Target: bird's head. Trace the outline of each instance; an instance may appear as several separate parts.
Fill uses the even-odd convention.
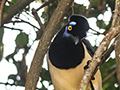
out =
[[[74,41],[76,45],[79,41],[80,40],[86,36],[86,33],[89,29],[89,25],[87,20],[84,16],[76,15],[72,15],[69,19],[69,23],[65,26],[65,30],[63,34],[63,37],[71,37]]]

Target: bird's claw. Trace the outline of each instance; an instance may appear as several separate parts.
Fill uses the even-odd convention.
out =
[[[84,70],[88,69],[89,67],[90,62],[91,62],[93,61],[89,60],[87,61],[87,65],[84,66]],[[94,76],[93,78],[92,76],[91,80],[95,80]]]
[[[89,60],[87,61],[87,65],[84,66],[84,70],[88,69],[89,67],[89,63],[93,61]]]

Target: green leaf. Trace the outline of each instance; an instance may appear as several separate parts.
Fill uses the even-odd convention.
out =
[[[18,76],[14,74],[10,74],[8,77],[8,79],[12,79],[12,80],[16,81],[16,76]]]
[[[93,0],[91,8],[92,7],[93,8],[97,8],[99,0]]]
[[[109,7],[111,7],[112,12],[115,8],[115,0],[106,0],[106,4],[107,3]]]
[[[41,73],[41,81],[47,80],[48,81],[52,80],[51,79],[48,71],[44,68],[42,68]]]
[[[107,26],[104,22],[103,20],[97,20],[97,26],[100,28],[105,29]]]
[[[17,46],[17,47],[22,48],[26,45],[28,44],[28,35],[27,34],[22,32],[23,33],[18,34],[15,41]]]
[[[10,6],[5,5],[3,8],[3,13],[7,11],[10,7]]]
[[[116,67],[115,59],[109,58],[109,59],[106,63],[105,61],[101,67],[102,80],[103,79],[104,79],[114,71]],[[117,83],[117,77],[115,73],[113,76],[109,78],[106,82],[103,83],[102,87],[103,85],[102,89],[103,87],[103,90],[111,90],[109,89],[113,90],[117,90],[119,89],[115,87],[114,84]]]
[[[15,4],[18,0],[12,0],[11,2]]]
[[[1,61],[3,57],[4,45],[2,43],[0,46],[0,61]]]

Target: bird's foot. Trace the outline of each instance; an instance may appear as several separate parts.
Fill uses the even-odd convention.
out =
[[[87,65],[84,66],[84,70],[88,69],[89,67],[89,63],[93,61],[89,60],[87,61]]]
[[[89,60],[87,61],[87,65],[84,66],[84,70],[88,69],[89,67],[90,62],[91,62],[93,61]],[[91,80],[95,80],[94,76],[93,78],[92,76]]]

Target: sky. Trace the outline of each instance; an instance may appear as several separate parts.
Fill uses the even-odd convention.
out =
[[[12,80],[7,80],[8,75],[13,74],[17,74],[17,71],[15,66],[12,61],[11,59],[9,63],[5,60],[5,58],[6,56],[12,53],[13,53],[13,52],[15,48],[15,40],[16,36],[21,32],[13,30],[5,29],[4,37],[3,38],[4,48],[4,52],[3,59],[0,63],[0,82],[2,82],[6,83],[7,81],[10,83],[14,83],[13,82]],[[17,24],[14,26],[11,24],[6,25],[8,26],[18,28],[25,29],[26,27],[25,33],[30,34],[29,37],[30,39],[29,44],[31,45],[36,36],[35,31],[32,27],[27,24]],[[35,41],[31,48],[31,49],[27,55],[26,60],[26,64],[28,65],[28,69],[29,68],[37,46],[39,41]],[[92,45],[96,44],[99,45],[99,44],[104,37],[103,35],[95,36],[97,35],[91,36],[91,34],[88,34],[87,40],[88,39],[91,43]],[[111,18],[111,12],[110,8],[108,8],[108,12],[107,10],[104,14],[99,15],[98,18],[99,20],[103,19],[106,23],[106,24],[108,23],[110,18]],[[12,87],[8,85],[7,87],[3,85],[0,84],[0,89],[3,90],[24,90],[24,87],[14,86],[12,86]],[[90,25],[90,27],[91,27],[96,30],[102,32],[104,32],[104,30],[99,30],[99,29],[96,25],[96,20],[97,22],[96,18],[92,17],[93,18],[89,18],[88,21]],[[32,18],[29,19],[29,20],[25,17],[27,16],[24,12],[20,17],[25,20],[30,22],[31,23],[32,23],[38,27],[39,27],[38,23]],[[80,4],[84,4],[82,5],[88,6],[89,4],[88,0],[76,0],[74,1]],[[15,59],[19,61],[20,59],[21,61],[22,57],[21,55],[24,51],[22,48],[15,57]],[[33,2],[31,5],[31,9],[33,7],[36,9],[37,8],[41,5],[38,1],[38,3]],[[45,86],[49,88],[48,89],[48,90],[52,90],[53,86],[48,87],[48,83],[49,82],[44,81]],[[47,68],[47,63],[45,58],[44,62],[43,67]],[[44,9],[44,8],[40,10],[39,10],[38,14],[39,14],[40,17],[42,13],[42,12]],[[41,85],[42,84],[38,83],[37,87],[41,87]],[[113,58],[115,57],[114,51],[112,54]],[[44,21],[41,17],[42,21],[43,23]],[[94,32],[90,30],[89,30],[89,32]],[[96,37],[98,37],[97,41],[96,38]],[[95,43],[95,39],[96,41],[96,43]]]

